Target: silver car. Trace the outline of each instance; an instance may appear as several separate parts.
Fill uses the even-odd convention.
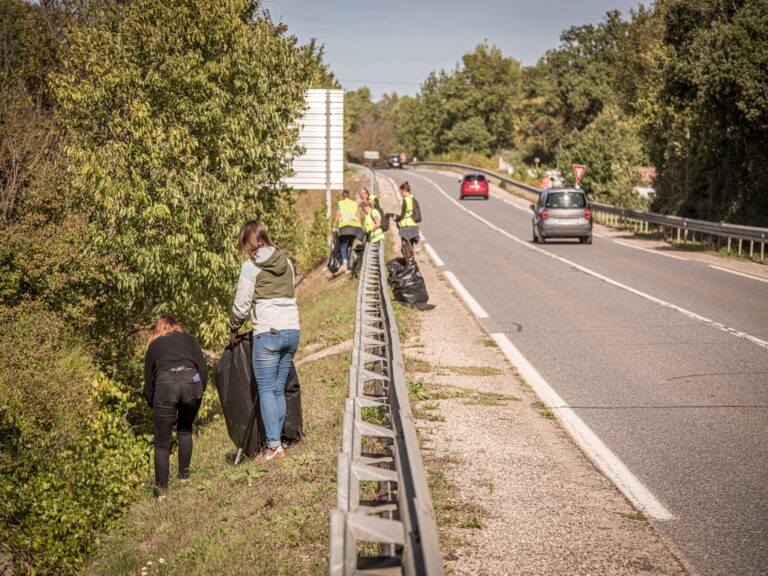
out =
[[[542,191],[536,205],[530,205],[533,212],[533,242],[543,244],[548,238],[578,238],[581,243],[592,244],[592,216],[590,206],[584,191],[578,188],[556,188]]]

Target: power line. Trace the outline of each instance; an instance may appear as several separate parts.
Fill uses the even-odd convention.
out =
[[[353,79],[339,78],[338,80],[341,82],[367,83],[374,84],[392,84],[403,85],[418,86],[422,84],[419,82],[413,82],[391,81],[385,81],[367,80]]]

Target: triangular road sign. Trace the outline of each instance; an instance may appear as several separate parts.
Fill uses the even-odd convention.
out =
[[[572,167],[575,178],[577,184],[579,184],[582,179],[587,168],[585,165],[578,165],[574,164]]]

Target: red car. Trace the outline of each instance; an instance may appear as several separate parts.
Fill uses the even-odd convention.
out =
[[[459,181],[461,185],[460,192],[460,201],[467,197],[481,197],[487,200],[489,197],[489,187],[488,182],[483,174],[475,173],[468,173],[461,179]]]

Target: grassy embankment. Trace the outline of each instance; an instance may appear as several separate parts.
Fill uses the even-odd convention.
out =
[[[232,463],[235,450],[221,416],[199,430],[195,440],[190,483],[183,485],[174,477],[176,453],[172,454],[169,499],[157,504],[151,494],[152,470],[148,461],[143,494],[110,534],[101,538],[101,546],[83,574],[105,576],[130,575],[246,575],[250,574],[291,575],[327,574],[329,513],[336,503],[336,458],[341,446],[341,425],[350,356],[349,351],[301,364],[302,358],[353,338],[357,281],[344,274],[331,278],[323,267],[305,276],[296,291],[302,320],[302,336],[297,360],[302,392],[305,439],[289,448],[287,458],[260,467],[247,460],[235,468]],[[398,316],[415,314],[398,306]],[[208,393],[216,394],[212,383]],[[347,186],[356,190],[354,181]]]
[[[235,448],[228,436],[221,417],[201,430],[195,440],[191,481],[184,486],[175,479],[171,481],[168,500],[158,503],[151,497],[149,471],[144,495],[123,518],[115,531],[103,539],[98,555],[84,573],[103,576],[131,574],[194,575],[227,574],[327,574],[328,511],[335,506],[335,481],[336,455],[340,448],[341,416],[347,389],[346,377],[350,354],[346,352],[301,365],[298,371],[301,383],[306,438],[290,448],[285,459],[259,467],[247,460],[235,468],[232,463]],[[356,282],[348,277],[329,278],[323,271],[315,271],[302,282],[298,296],[302,319],[302,342],[297,361],[308,354],[350,339],[352,335]],[[172,477],[176,468],[172,458]]]

